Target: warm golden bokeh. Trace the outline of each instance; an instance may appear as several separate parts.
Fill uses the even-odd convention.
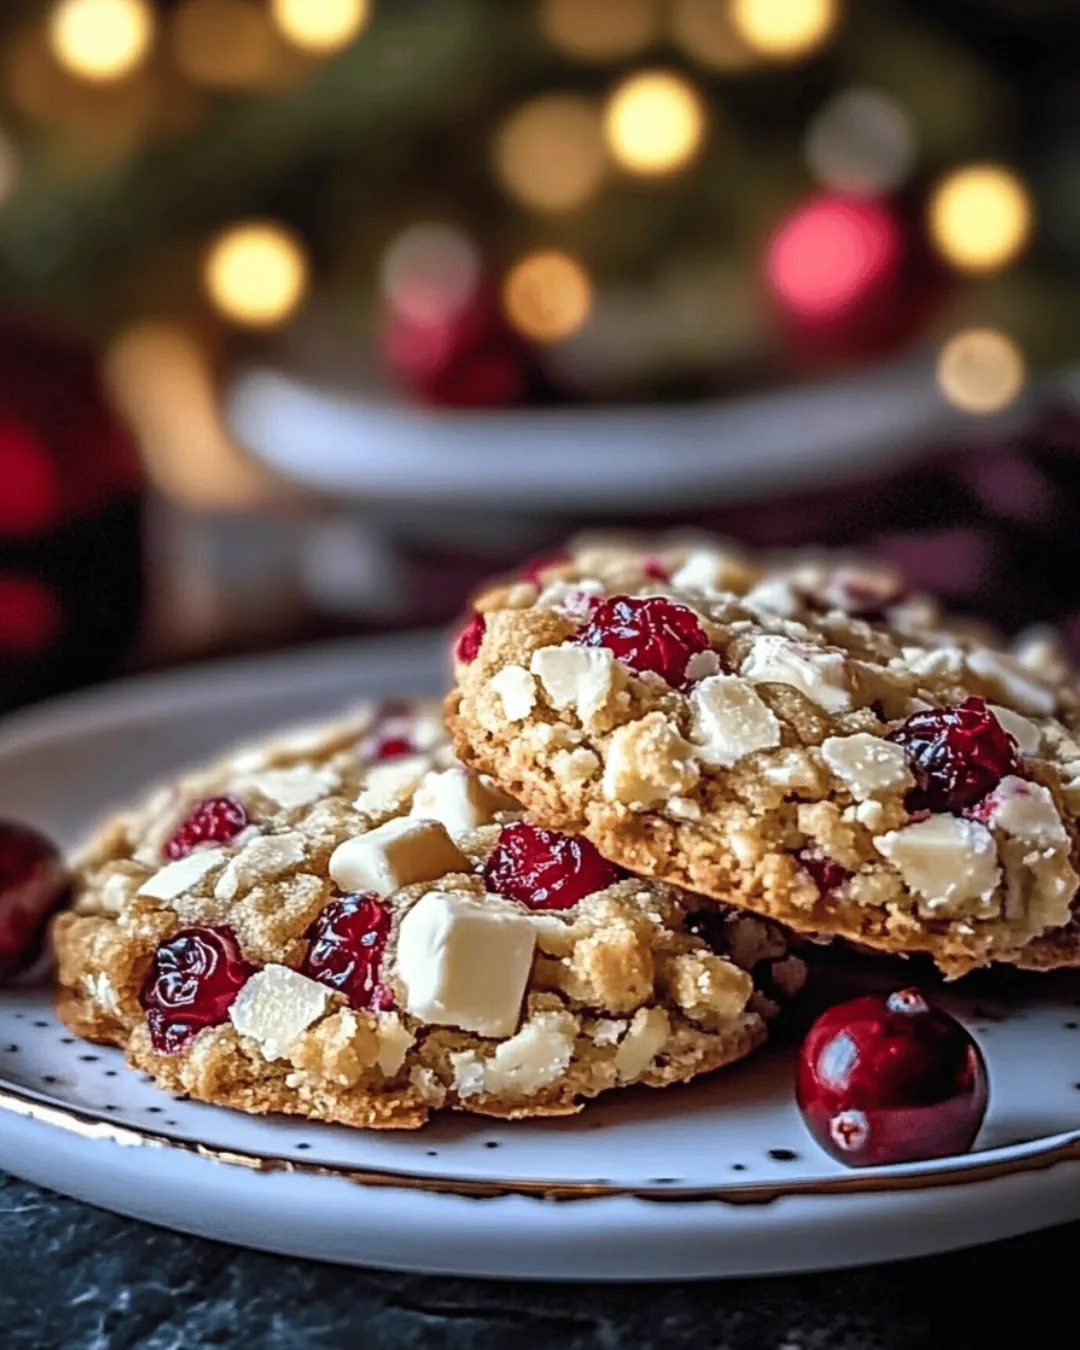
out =
[[[96,81],[108,81],[122,78],[136,69],[148,53],[154,36],[155,24],[154,13],[146,0],[59,0],[48,17],[48,38],[53,55],[60,65],[78,77]]]
[[[271,14],[281,33],[298,47],[314,53],[327,54],[337,51],[348,45],[363,29],[369,21],[371,7],[370,0],[271,0]]]
[[[760,58],[736,26],[733,14],[733,0],[674,0],[671,16],[672,37],[681,49],[700,65],[721,72],[736,72],[758,65]]]
[[[293,233],[274,222],[253,221],[231,227],[218,237],[207,252],[204,268],[204,280],[207,293],[215,307],[225,318],[238,325],[256,328],[274,327],[286,320],[300,304],[308,286],[308,262],[303,246]]]
[[[1025,363],[1020,348],[1005,334],[995,329],[973,328],[958,333],[948,340],[940,353],[937,370],[938,385],[944,399],[965,413],[989,414],[1001,411],[1017,397],[1025,380]]]
[[[637,73],[622,81],[611,94],[604,114],[604,130],[609,149],[618,163],[630,172],[644,176],[666,175],[683,168],[695,158],[703,145],[707,125],[705,108],[699,92],[685,77],[673,72],[657,70]]]
[[[526,337],[539,342],[556,342],[569,337],[586,323],[592,304],[592,287],[587,273],[579,262],[565,253],[552,250],[530,253],[513,266],[504,279],[502,291],[503,308],[511,324]]]
[[[541,29],[551,42],[573,57],[588,61],[613,61],[635,54],[650,45],[659,36],[660,18],[657,0],[541,0],[538,16]]]
[[[928,210],[928,225],[934,243],[947,262],[964,271],[983,272],[995,271],[1007,265],[1020,253],[1030,236],[1033,220],[1031,200],[1026,187],[1012,171],[1000,164],[969,165],[951,173],[936,186],[930,198]]]
[[[839,18],[839,0],[732,0],[732,20],[737,32],[753,50],[772,60],[792,60],[805,56],[824,44],[833,33]]]
[[[600,113],[591,99],[571,94],[551,94],[534,99],[518,108],[498,130],[492,147],[496,176],[507,192],[526,208],[544,212],[564,212],[581,206],[596,194],[606,174],[606,158]]]
[[[271,84],[287,64],[289,54],[281,37],[274,27],[265,9],[246,0],[183,0],[174,13],[170,35],[172,53],[178,69],[189,79],[208,88],[233,89],[254,89]]]

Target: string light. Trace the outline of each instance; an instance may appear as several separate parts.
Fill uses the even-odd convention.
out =
[[[588,61],[613,61],[632,55],[650,45],[658,37],[659,19],[656,0],[542,0],[538,15],[541,30],[552,43],[576,58]]]
[[[532,253],[521,259],[505,276],[502,291],[503,308],[511,324],[526,337],[544,343],[562,341],[580,329],[588,317],[592,302],[592,287],[587,274],[579,262],[565,253],[552,250]]]
[[[733,0],[731,17],[737,32],[751,48],[766,57],[776,60],[791,60],[805,56],[823,44],[833,32],[839,17],[839,0]]]
[[[722,72],[734,72],[748,69],[757,64],[757,54],[734,25],[731,0],[675,0],[671,18],[672,36],[683,51],[701,65]]]
[[[322,55],[329,54],[345,47],[363,30],[370,18],[370,0],[272,0],[271,14],[281,33],[290,41],[302,49]]]
[[[949,263],[963,271],[986,272],[1000,269],[1013,260],[1026,244],[1032,228],[1032,207],[1027,189],[1014,173],[1000,165],[983,164],[968,166],[955,171],[938,184],[931,196],[928,209],[929,230],[937,248]]]
[[[447,323],[465,310],[476,295],[481,279],[481,260],[475,245],[460,229],[443,222],[422,222],[407,227],[389,246],[383,256],[380,270],[383,296],[389,310],[414,324],[433,326]]]
[[[264,10],[246,0],[184,0],[174,14],[171,32],[171,44],[177,68],[192,82],[212,88],[249,88],[267,84],[279,73],[283,64],[284,46]]]
[[[945,343],[938,360],[937,381],[943,397],[962,411],[975,414],[989,414],[1001,411],[1017,397],[1025,380],[1025,363],[1021,351],[1012,339],[996,329],[974,328],[957,333]]]
[[[209,298],[221,314],[233,322],[247,327],[264,328],[277,326],[293,313],[303,298],[308,282],[308,263],[303,247],[293,234],[277,223],[253,221],[235,226],[224,232],[211,246],[205,259],[204,280]]]
[[[48,36],[51,49],[58,63],[73,74],[87,80],[108,81],[119,79],[133,71],[147,55],[154,35],[154,15],[146,0],[59,0],[48,18]]]
[[[578,208],[597,192],[605,176],[606,164],[601,119],[592,101],[575,95],[554,94],[535,99],[519,108],[498,131],[493,147],[494,170],[504,188],[524,206],[543,212],[562,212]]]
[[[888,97],[873,90],[856,88],[843,92],[827,103],[811,121],[806,138],[806,153],[811,169],[822,184],[835,190],[863,195],[883,194],[896,188],[910,173],[914,157],[914,138],[909,120],[900,106]]]
[[[694,159],[702,147],[706,128],[705,109],[697,89],[681,76],[667,71],[647,71],[630,76],[619,84],[611,94],[604,115],[604,133],[612,155],[628,171],[645,176],[664,175],[682,168]]]

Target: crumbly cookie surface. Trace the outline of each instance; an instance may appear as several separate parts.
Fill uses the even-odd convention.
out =
[[[492,891],[492,867],[517,865],[507,843],[535,837],[504,832],[520,821],[520,808],[491,784],[453,761],[436,707],[417,705],[354,714],[235,752],[208,769],[181,776],[134,809],[104,822],[75,861],[77,885],[72,905],[53,922],[61,1016],[77,1035],[124,1048],[128,1060],[170,1091],[251,1112],[288,1112],[359,1127],[412,1128],[442,1107],[506,1117],[568,1114],[610,1087],[677,1083],[741,1058],[765,1040],[767,1020],[802,982],[804,968],[777,927],[655,883],[624,877],[593,853],[570,860],[602,883],[566,908],[540,908]]]
[[[457,686],[446,705],[456,753],[517,797],[539,824],[583,834],[607,857],[641,875],[671,882],[775,919],[802,933],[840,936],[886,952],[928,952],[950,977],[995,960],[1038,968],[1080,963],[1080,927],[1073,918],[1078,879],[1076,811],[1080,810],[1080,705],[1071,671],[1053,642],[1034,636],[1008,648],[980,626],[945,619],[930,597],[905,593],[901,578],[886,565],[817,553],[751,558],[720,541],[589,541],[482,595],[457,648]]]

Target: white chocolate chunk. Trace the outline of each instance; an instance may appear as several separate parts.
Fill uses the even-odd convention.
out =
[[[392,819],[376,829],[345,841],[334,850],[329,862],[329,874],[344,892],[374,892],[383,897],[404,886],[436,879],[451,873],[471,871],[470,864],[440,822],[403,817]]]
[[[284,1058],[297,1038],[325,1012],[331,992],[327,987],[283,965],[269,964],[251,976],[240,991],[229,1010],[229,1017],[239,1034],[257,1041],[264,1058],[271,1061]]]
[[[490,682],[490,687],[500,699],[506,719],[510,722],[524,721],[532,711],[536,701],[535,679],[524,667],[517,665],[509,665],[495,673]]]
[[[468,895],[429,891],[408,912],[401,922],[395,968],[397,979],[404,990],[404,1009],[427,1023],[457,1027],[484,1036],[500,1038],[512,1035],[517,1027],[536,942],[536,932],[528,915],[509,903],[492,896],[481,900]]]
[[[692,724],[691,737],[701,759],[709,763],[727,767],[751,753],[780,746],[781,728],[779,721],[747,680],[731,675],[712,675],[691,691]]]
[[[996,846],[992,835],[982,824],[949,815],[932,815],[927,819],[874,838],[874,843],[879,852],[895,866],[910,889],[925,899],[929,910],[962,909],[966,903],[991,896],[1000,881]]]
[[[826,738],[821,745],[822,758],[832,773],[844,783],[857,801],[863,801],[879,794],[902,789],[913,782],[906,755],[901,746],[867,733],[857,733],[847,736]]]
[[[588,723],[605,703],[612,692],[625,682],[625,673],[609,649],[602,647],[585,647],[566,643],[558,646],[538,649],[533,655],[530,668],[543,687],[553,707],[558,711],[574,708],[582,722]]]
[[[534,1015],[514,1036],[498,1045],[493,1055],[485,1059],[472,1050],[449,1055],[455,1074],[455,1088],[462,1098],[488,1093],[500,1096],[519,1097],[531,1096],[563,1075],[572,1059],[577,1030],[577,1020],[568,1012],[544,1012]]]
[[[686,666],[686,680],[692,683],[704,680],[719,673],[721,668],[720,658],[715,651],[705,650],[693,654],[689,659]]]
[[[362,790],[353,803],[354,809],[362,813],[375,813],[391,809],[415,790],[432,764],[427,755],[410,755],[375,764],[367,772]]]
[[[661,1008],[638,1008],[631,1022],[626,1034],[617,1049],[614,1062],[617,1074],[622,1081],[637,1079],[645,1071],[665,1045],[669,1035],[670,1023],[667,1012]]]
[[[265,796],[287,810],[307,805],[325,795],[339,785],[340,780],[337,774],[327,769],[314,769],[303,764],[281,769],[269,769],[243,776],[237,784],[237,789],[241,794],[253,790]]]
[[[1041,744],[1042,734],[1038,725],[1013,710],[1000,705],[989,703],[988,708],[1002,727],[1016,742],[1022,755],[1031,756],[1038,754]]]
[[[810,700],[829,712],[843,711],[851,706],[851,696],[846,683],[845,660],[841,652],[820,649],[776,635],[765,635],[756,639],[739,672],[752,683],[780,683],[794,686]]]
[[[1045,786],[1011,775],[1004,778],[990,794],[979,804],[978,815],[989,827],[999,829],[1023,842],[1042,848],[1060,846],[1069,843],[1069,838],[1051,793]]]
[[[223,848],[201,848],[182,858],[167,864],[141,884],[137,894],[161,900],[170,900],[193,888],[211,871],[225,862],[228,853]]]
[[[612,736],[608,748],[602,788],[607,799],[631,806],[645,807],[677,796],[682,796],[698,782],[700,771],[695,761],[696,748],[683,739],[662,712],[654,711],[643,718],[618,728]]]
[[[967,655],[968,668],[993,688],[1002,702],[1023,713],[1046,715],[1053,713],[1056,705],[1056,697],[1052,690],[1036,678],[1016,660],[987,650],[978,650]]]
[[[260,881],[279,876],[304,862],[307,850],[306,836],[296,830],[274,835],[256,835],[249,840],[223,871],[215,886],[215,897],[220,900],[231,900],[244,888],[249,888]]]
[[[409,1049],[415,1042],[416,1036],[407,1029],[397,1013],[379,1013],[377,1032],[377,1063],[384,1076],[392,1077],[401,1069]]]
[[[803,606],[789,579],[782,577],[772,577],[761,581],[744,595],[743,602],[747,607],[759,613],[774,614],[793,619],[798,614]]]
[[[703,549],[690,551],[680,568],[671,577],[671,584],[675,589],[697,591],[718,591],[731,588],[742,574],[735,559],[728,555],[711,550]]]
[[[453,767],[444,771],[428,773],[415,793],[410,813],[413,818],[440,821],[453,837],[457,838],[493,821],[497,812],[518,810],[518,803],[473,772],[460,767]]]

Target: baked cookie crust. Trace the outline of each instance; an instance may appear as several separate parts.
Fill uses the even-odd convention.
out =
[[[457,650],[456,681],[445,708],[457,755],[519,799],[538,824],[585,835],[604,856],[642,876],[669,882],[780,921],[802,935],[839,936],[888,953],[928,953],[950,978],[995,960],[1038,969],[1080,963],[1074,902],[1079,882],[1076,815],[1080,807],[1080,704],[1071,670],[1054,643],[1037,634],[1010,648],[982,626],[946,619],[931,597],[909,594],[888,565],[814,552],[754,558],[720,540],[696,539],[580,541],[562,556],[484,592]],[[918,744],[916,715],[957,709],[976,700],[952,721],[965,724],[945,748]],[[981,765],[989,746],[1003,771]]]

